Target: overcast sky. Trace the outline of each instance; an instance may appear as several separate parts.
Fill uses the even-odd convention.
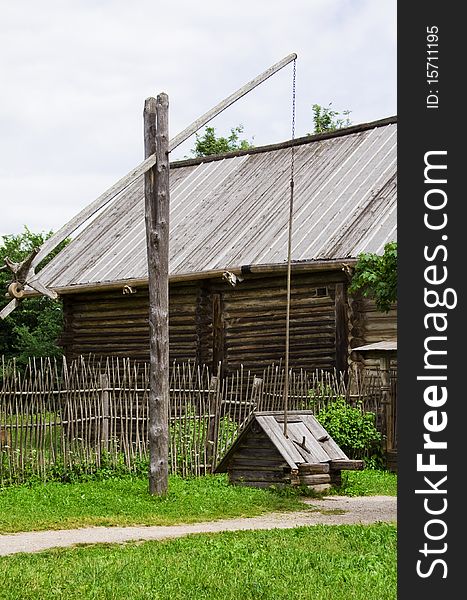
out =
[[[143,159],[142,113],[145,98],[166,91],[170,102],[169,128],[171,138],[228,95],[292,52],[297,52],[297,90],[296,137],[313,131],[311,106],[315,103],[351,112],[350,117],[354,124],[396,115],[396,0],[285,0],[185,1],[159,2],[155,0],[0,0],[0,235],[22,232],[24,224],[35,232],[58,229]],[[257,146],[284,141],[291,137],[291,102],[292,68],[290,64],[212,121],[218,134],[226,135],[233,126],[244,124],[244,137]],[[195,141],[194,136],[173,152],[172,160],[189,156]]]

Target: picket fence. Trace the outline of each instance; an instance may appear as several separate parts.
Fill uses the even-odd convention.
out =
[[[13,362],[3,360],[0,366],[0,485],[20,483],[33,476],[46,479],[54,472],[66,476],[67,472],[94,473],[97,469],[118,467],[130,471],[140,468],[148,461],[148,400],[149,364],[118,358],[100,360],[90,357],[82,357],[71,362],[61,359],[32,359],[26,367],[20,368]],[[170,428],[169,471],[184,476],[210,473],[239,433],[253,410],[283,410],[284,370],[281,365],[271,365],[258,375],[242,369],[221,377],[221,364],[214,373],[205,365],[173,362],[170,373]],[[289,377],[288,409],[312,409],[317,411],[338,396],[342,396],[352,403],[379,414],[379,384],[377,374],[363,381],[354,378],[350,382],[337,372],[292,370]]]

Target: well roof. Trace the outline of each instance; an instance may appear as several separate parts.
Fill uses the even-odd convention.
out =
[[[257,412],[253,413],[247,425],[216,468],[216,472],[226,472],[230,461],[239,447],[248,436],[254,423],[258,424],[274,445],[291,469],[297,469],[302,464],[313,464],[326,463],[332,461],[350,461],[346,455],[314,416],[312,411],[289,411],[287,417],[287,438],[284,434],[284,413],[280,411],[273,411],[269,412]]]

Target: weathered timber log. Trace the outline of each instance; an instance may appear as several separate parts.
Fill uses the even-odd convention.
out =
[[[332,484],[328,483],[325,483],[321,484],[315,484],[312,486],[315,492],[322,493],[327,491],[331,489],[332,488]]]
[[[146,157],[156,153],[157,160],[155,166],[145,174],[145,209],[149,286],[150,371],[149,416],[149,445],[150,455],[149,478],[149,491],[151,495],[162,495],[167,492],[168,482],[168,417],[169,395],[169,357],[168,304],[169,300],[168,277],[169,242],[169,180],[168,139],[168,98],[166,94],[160,94],[155,101],[152,97],[146,101],[144,114],[145,120],[145,151]]]
[[[325,463],[307,464],[303,464],[299,466],[299,472],[300,478],[302,475],[323,474],[329,473],[330,469],[329,463]]]
[[[283,472],[283,468],[287,468],[287,464],[285,461],[281,461],[261,459],[254,460],[253,457],[249,459],[241,459],[236,457],[232,459],[230,464],[230,468],[237,470],[248,471],[274,471]]]
[[[212,294],[212,334],[213,356],[213,360],[214,366],[220,362],[223,368],[225,360],[225,340],[224,319],[222,295],[218,293]]]
[[[310,474],[308,475],[299,475],[301,485],[308,485],[313,486],[317,484],[332,484],[332,477],[328,474]]]
[[[290,476],[287,477],[282,469],[280,470],[243,470],[235,469],[231,474],[231,481],[270,481],[271,485],[277,481],[285,481],[288,479],[290,482]]]
[[[330,466],[331,470],[362,470],[364,467],[364,461],[360,460],[347,460],[338,459],[330,461]]]

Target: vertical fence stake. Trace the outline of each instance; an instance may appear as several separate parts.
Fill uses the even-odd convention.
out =
[[[254,376],[253,381],[252,390],[251,403],[253,406],[253,411],[261,411],[263,403],[262,391],[263,387],[263,379],[256,376]]]
[[[215,453],[216,440],[219,427],[220,411],[219,412],[218,399],[219,385],[220,381],[218,376],[212,376],[210,381],[209,392],[209,417],[208,424],[209,422],[206,438],[206,462],[209,472],[213,472],[216,458]]]
[[[101,413],[102,417],[101,430],[101,442],[102,450],[109,452],[109,417],[110,419],[109,410],[109,380],[107,374],[101,374],[100,378],[101,396]]]

